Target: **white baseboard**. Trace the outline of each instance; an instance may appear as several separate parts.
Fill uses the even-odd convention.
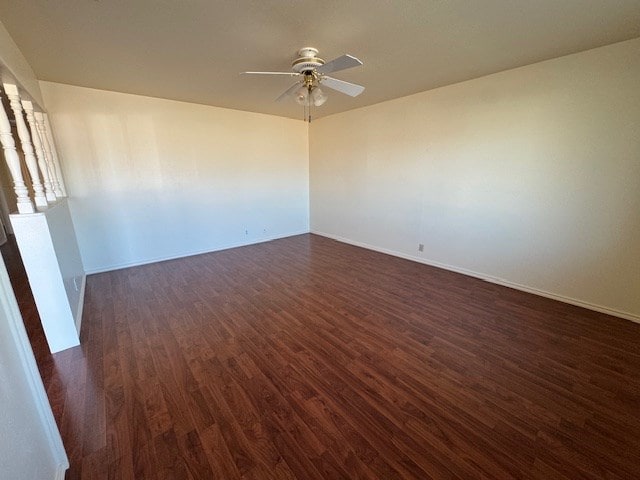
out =
[[[280,235],[269,237],[263,237],[259,239],[243,242],[239,242],[231,244],[227,244],[218,247],[182,253],[176,255],[157,257],[136,261],[95,268],[86,270],[86,275],[94,274],[112,271],[154,263],[193,256],[207,253],[211,253],[239,247],[252,245],[303,234],[309,233],[308,229],[290,232]]]
[[[497,277],[423,258],[353,240],[343,237],[311,229],[310,233],[332,239],[337,241],[401,258],[473,277],[492,283],[548,298],[569,304],[632,321],[640,324],[640,315],[636,315],[631,313],[617,310],[549,292],[513,282]]]
[[[82,277],[79,295],[78,307],[76,313],[75,323],[77,332],[79,337],[80,336],[82,317],[83,313],[85,293],[86,283],[86,273]]]

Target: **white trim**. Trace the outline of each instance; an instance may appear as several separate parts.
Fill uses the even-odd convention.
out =
[[[308,228],[303,230],[297,231],[271,237],[264,237],[257,240],[228,244],[218,247],[182,253],[176,255],[157,257],[133,262],[129,262],[91,269],[85,269],[86,275],[94,274],[112,271],[149,264],[187,257],[226,250],[235,248],[263,243],[275,240],[305,234],[310,233]]]
[[[59,465],[56,471],[55,475],[54,480],[63,480],[65,479],[66,471],[69,467],[64,465]]]
[[[41,378],[18,306],[4,263],[0,259],[0,313],[6,315],[12,337],[18,351],[18,359],[24,371],[26,380],[46,435],[54,461],[57,465],[58,473],[61,469],[65,470],[69,467],[69,463],[56,422]]]
[[[520,284],[509,281],[504,279],[435,261],[415,256],[402,253],[397,251],[371,245],[367,243],[352,240],[339,236],[311,229],[310,233],[314,234],[352,245],[424,264],[435,267],[473,277],[489,282],[562,302],[635,322],[640,324],[640,315],[638,315],[594,304]]]
[[[80,335],[82,318],[83,312],[85,292],[86,282],[86,274],[83,274],[82,277],[80,289],[79,296],[78,304],[76,314],[75,323],[78,334],[79,337]]]

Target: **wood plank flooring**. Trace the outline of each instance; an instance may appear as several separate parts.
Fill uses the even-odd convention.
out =
[[[38,360],[71,463],[68,479],[538,479],[640,479],[640,325],[434,268],[358,248],[313,235],[303,235],[262,244],[95,275],[88,277],[81,346],[52,356],[39,351]]]

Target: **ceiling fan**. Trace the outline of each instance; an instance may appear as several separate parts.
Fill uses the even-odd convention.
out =
[[[362,65],[361,61],[355,57],[346,54],[328,62],[318,57],[318,50],[311,47],[306,47],[298,50],[298,57],[292,64],[292,72],[260,72],[254,71],[242,72],[242,74],[259,75],[277,75],[298,77],[297,81],[275,100],[279,102],[289,98],[294,98],[297,103],[304,106],[320,106],[325,103],[328,97],[321,89],[320,85],[353,97],[357,96],[365,90],[363,86],[330,77],[327,74]]]

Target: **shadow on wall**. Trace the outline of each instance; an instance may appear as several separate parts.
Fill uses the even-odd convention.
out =
[[[146,97],[74,87],[43,82],[42,86],[59,146],[65,157],[65,172],[69,189],[72,193],[71,206],[81,251],[87,271],[93,272],[231,247],[308,231],[308,128],[304,122],[289,119]],[[87,135],[76,135],[84,129]]]

